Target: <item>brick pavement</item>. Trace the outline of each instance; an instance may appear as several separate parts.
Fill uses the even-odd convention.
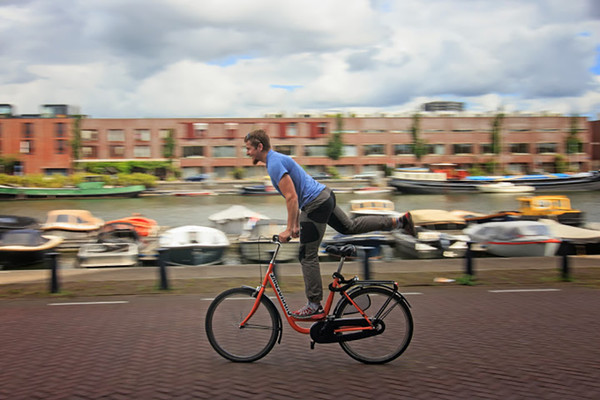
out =
[[[72,299],[4,300],[0,302],[0,342],[2,346],[2,367],[0,371],[0,399],[255,399],[323,399],[340,398],[363,399],[596,399],[600,390],[600,348],[597,344],[600,329],[599,290],[566,285],[557,291],[537,292],[491,293],[488,287],[424,287],[407,290],[422,293],[409,295],[416,326],[413,341],[405,354],[390,364],[378,366],[363,365],[351,359],[336,345],[319,345],[310,351],[308,338],[285,326],[282,343],[263,359],[253,364],[234,364],[223,359],[210,348],[203,330],[204,315],[209,302],[204,295],[176,295],[130,296]],[[47,304],[94,300],[126,301],[117,304],[52,306]],[[293,307],[303,303],[302,294],[292,294],[287,302]],[[225,288],[214,288],[215,294]]]

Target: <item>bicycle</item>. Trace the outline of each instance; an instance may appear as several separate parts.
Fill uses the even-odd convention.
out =
[[[274,303],[265,293],[266,286],[270,284],[290,326],[298,332],[310,335],[312,350],[316,343],[338,343],[350,357],[367,364],[381,364],[394,360],[407,349],[413,334],[413,320],[408,300],[399,292],[397,282],[378,280],[360,280],[356,277],[346,280],[341,273],[345,258],[357,253],[354,245],[327,246],[326,252],[340,256],[338,267],[332,276],[333,280],[329,287],[329,294],[324,306],[325,318],[311,319],[297,319],[291,313],[274,272],[275,263],[281,244],[276,234],[269,243],[277,244],[261,284],[257,287],[243,286],[224,291],[211,302],[206,314],[205,329],[209,342],[216,352],[228,360],[236,362],[253,362],[267,355],[273,348],[276,342],[281,343],[283,326],[281,317]],[[335,293],[340,293],[341,297],[332,311]],[[299,326],[303,322],[312,322],[310,327]]]

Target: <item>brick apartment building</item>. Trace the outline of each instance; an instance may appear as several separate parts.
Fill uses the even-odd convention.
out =
[[[343,157],[335,161],[327,157],[326,150],[331,133],[338,130],[338,121],[334,115],[299,115],[295,117],[268,116],[257,118],[159,118],[122,119],[80,118],[81,143],[79,159],[73,160],[71,145],[76,118],[68,116],[68,105],[44,105],[40,115],[13,115],[11,105],[0,105],[0,157],[18,158],[23,173],[70,173],[77,162],[138,160],[151,161],[164,161],[165,140],[173,131],[176,145],[175,160],[184,177],[199,173],[210,173],[219,178],[228,177],[234,168],[245,168],[248,176],[265,176],[264,167],[253,167],[245,152],[243,137],[251,130],[261,128],[267,131],[276,150],[292,156],[311,173],[334,165],[342,175],[378,171],[386,167],[424,166],[440,162],[457,164],[462,168],[483,164],[495,158],[491,152],[491,132],[495,113],[476,114],[459,111],[420,112],[419,136],[426,144],[427,153],[419,161],[412,153],[412,129],[414,122],[412,115],[351,116],[342,118]],[[501,127],[502,153],[496,158],[507,170],[515,173],[554,172],[555,157],[565,153],[565,141],[570,132],[573,116],[521,114],[505,114]],[[589,122],[586,117],[576,117],[577,136],[583,144],[578,152],[567,157],[569,164],[582,171],[598,168],[600,132],[599,121]]]

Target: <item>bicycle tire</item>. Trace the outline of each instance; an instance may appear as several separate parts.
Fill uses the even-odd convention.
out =
[[[352,341],[343,341],[339,343],[343,350],[351,357],[366,364],[382,364],[394,360],[406,350],[412,338],[413,332],[413,322],[412,315],[405,300],[397,293],[390,289],[382,286],[367,286],[348,293],[353,300],[369,317],[373,318],[381,308],[385,306],[385,301],[392,296],[381,317],[385,326],[383,332],[374,336]],[[347,298],[342,297],[337,306],[335,316],[339,318],[348,317],[361,317],[354,305]]]
[[[262,297],[259,306],[244,328],[240,328],[240,324],[248,315],[256,299],[254,289],[241,287],[227,290],[216,297],[211,303],[207,311],[205,322],[205,329],[209,342],[215,351],[226,359],[236,362],[253,362],[267,355],[275,345],[281,328],[281,319],[275,306],[268,298]]]

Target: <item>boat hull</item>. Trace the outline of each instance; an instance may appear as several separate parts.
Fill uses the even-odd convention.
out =
[[[410,194],[440,194],[452,192],[479,192],[478,186],[494,183],[498,178],[467,179],[459,180],[424,180],[393,177],[390,181],[389,185],[395,187],[397,191]],[[536,192],[575,191],[585,191],[600,190],[600,174],[597,170],[592,173],[583,175],[552,177],[531,176],[530,178],[525,177],[504,177],[501,179],[512,183],[516,186],[523,185],[534,187]]]
[[[22,187],[16,187],[0,186],[0,198],[9,199],[39,199],[76,198],[87,198],[128,197],[136,197],[145,190],[145,186],[141,185],[132,185],[134,186],[120,187],[84,188],[44,188]]]
[[[92,244],[85,244],[81,246],[78,252],[77,259],[78,266],[84,268],[119,267],[129,267],[137,265],[139,253],[137,244],[133,243],[94,243]]]
[[[212,265],[221,263],[227,246],[216,247],[196,246],[182,246],[178,247],[170,248],[167,251],[167,263],[171,265],[186,265],[191,266]]]

